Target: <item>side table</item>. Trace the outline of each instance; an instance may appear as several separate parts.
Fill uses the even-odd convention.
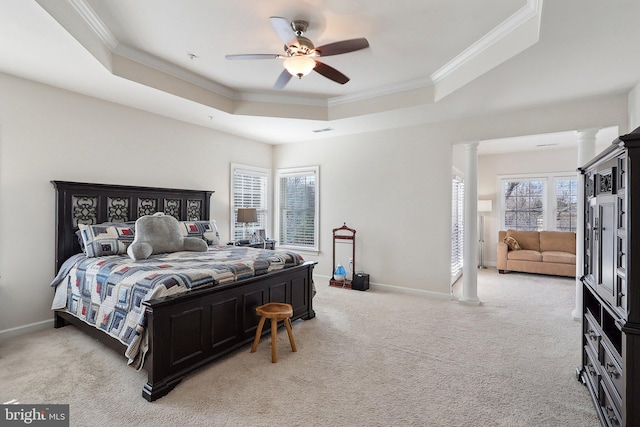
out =
[[[229,242],[229,245],[257,248],[262,248],[271,250],[275,250],[275,244],[278,242],[275,240],[268,239],[263,242],[257,242],[253,243],[249,242],[245,243],[235,242]]]

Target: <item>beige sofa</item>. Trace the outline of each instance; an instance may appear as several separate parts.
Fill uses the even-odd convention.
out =
[[[508,230],[499,232],[499,238],[497,246],[497,269],[502,275],[506,271],[513,271],[575,277],[576,273],[576,234],[572,232],[548,231],[522,231]],[[512,237],[520,245],[520,250],[513,250],[505,242],[505,237]]]

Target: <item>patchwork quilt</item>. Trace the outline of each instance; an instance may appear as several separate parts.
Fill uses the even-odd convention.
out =
[[[301,256],[293,252],[268,250],[233,246],[213,246],[206,252],[178,252],[154,255],[148,259],[135,261],[125,255],[115,255],[89,258],[78,254],[68,261],[52,284],[56,289],[52,310],[63,309],[95,327],[101,329],[127,346],[125,354],[133,368],[141,368],[148,345],[145,311],[141,302],[187,291],[202,286],[216,286],[290,267],[300,265],[303,261]]]

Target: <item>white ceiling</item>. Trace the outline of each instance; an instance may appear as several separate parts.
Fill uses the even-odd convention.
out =
[[[416,1],[404,9],[394,2],[377,2],[375,8],[367,1],[300,1],[272,0],[268,2],[192,0],[177,2],[173,0],[132,1],[128,0],[86,0],[121,45],[183,67],[224,86],[245,92],[268,92],[283,68],[280,60],[242,62],[227,62],[225,54],[248,53],[283,53],[283,45],[268,21],[268,16],[283,16],[289,20],[306,19],[310,24],[305,36],[313,40],[317,46],[331,42],[359,37],[369,38],[370,50],[331,58],[325,61],[342,70],[353,79],[347,86],[341,86],[314,74],[304,80],[294,81],[283,91],[288,94],[326,98],[355,93],[376,87],[396,84],[430,75],[526,4],[525,0],[487,0],[479,3],[466,0]],[[392,61],[397,59],[403,55],[402,68],[379,63],[386,58]],[[415,46],[415,55],[405,55],[407,41]],[[198,56],[194,62],[188,59],[189,52]],[[458,23],[455,27],[447,24],[452,21]],[[464,33],[458,30],[464,25]]]
[[[379,0],[279,0],[263,1],[181,0],[3,0],[0,4],[0,71],[189,122],[270,143],[295,142],[418,124],[457,119],[614,93],[626,93],[640,81],[640,55],[634,55],[640,43],[640,28],[636,24],[640,3],[633,0],[514,0],[402,0],[394,2]],[[322,60],[352,78],[346,85],[339,85],[315,73],[291,80],[283,91],[271,89],[282,68],[281,60],[225,61],[224,54],[251,53],[282,53],[283,45],[269,24],[269,15],[310,21],[306,35],[317,45],[366,36],[371,48]],[[570,133],[554,136],[574,143],[575,137]],[[518,141],[501,142],[511,149]],[[491,144],[482,142],[480,149],[490,150]],[[312,131],[331,127],[329,133]]]
[[[577,147],[577,131],[568,131],[566,132],[561,132],[523,136],[482,141],[478,149],[479,155],[485,155],[515,152],[565,149]],[[598,153],[611,144],[621,133],[616,125],[598,130],[596,137],[596,153]]]

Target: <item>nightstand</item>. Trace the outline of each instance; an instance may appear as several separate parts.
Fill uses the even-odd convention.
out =
[[[262,248],[266,249],[275,250],[275,246],[276,242],[277,241],[268,239],[263,242],[257,243],[250,243],[248,246],[255,248]]]
[[[246,243],[234,242],[236,243],[230,242],[229,245],[231,245],[256,248],[262,248],[271,250],[275,250],[275,245],[277,241],[275,240],[268,239],[263,242],[255,243],[248,242]]]

